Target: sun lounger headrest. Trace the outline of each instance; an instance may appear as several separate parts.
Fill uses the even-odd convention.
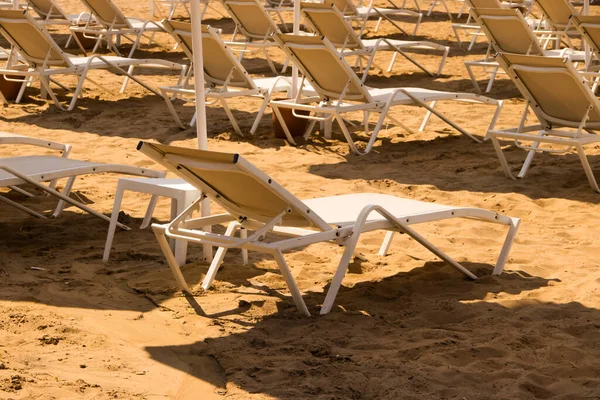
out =
[[[298,67],[319,93],[333,99],[338,99],[343,92],[344,99],[362,101],[367,100],[368,96],[360,80],[355,73],[345,62],[332,44],[325,37],[284,34],[276,34],[276,39],[282,48],[292,56]]]
[[[18,10],[0,10],[0,28],[2,32],[11,43],[16,46],[25,58],[29,61],[37,64],[41,64],[45,63],[50,66],[61,66],[66,64],[65,58],[61,50],[43,27],[38,26],[36,21],[24,11]]]
[[[582,83],[582,79],[569,61],[564,59],[539,56],[533,56],[510,54],[499,54],[498,59],[509,72],[511,77],[526,99],[535,100],[534,111],[543,113],[546,120],[561,122],[559,120],[571,122],[565,126],[578,126],[590,106],[592,106],[589,116],[588,123],[600,123],[600,104],[587,85]]]
[[[264,39],[275,33],[278,29],[271,17],[266,12],[263,6],[255,0],[223,0],[223,4],[244,34],[245,35],[257,39]]]
[[[343,47],[350,49],[360,47],[360,40],[339,10],[332,1],[329,0],[324,3],[304,2],[301,3],[301,8],[306,18],[319,34],[324,36],[337,47]]]
[[[485,32],[498,49],[496,50],[507,53],[543,55],[543,51],[537,39],[530,29],[519,10],[515,9],[497,9],[483,9],[473,10],[473,14],[481,25]]]
[[[129,23],[118,7],[113,4],[111,0],[82,0],[93,12],[98,20],[100,20],[104,25],[111,26],[114,28],[120,28],[129,27]]]
[[[281,224],[291,226],[314,226],[327,227],[324,221],[299,200],[268,176],[237,154],[224,153],[183,148],[146,142],[140,142],[137,149],[199,189],[234,216],[242,221],[246,218],[266,223],[284,212]]]
[[[538,5],[547,16],[551,23],[566,26],[569,22],[569,18],[573,15],[579,14],[567,0],[536,0]]]

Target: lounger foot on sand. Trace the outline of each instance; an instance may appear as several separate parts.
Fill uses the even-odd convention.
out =
[[[272,255],[277,263],[298,310],[306,315],[311,315],[283,255],[285,251],[303,248],[311,244],[325,242],[346,247],[343,254],[322,307],[321,314],[330,312],[361,233],[383,230],[388,232],[380,253],[387,253],[394,232],[401,232],[411,237],[430,251],[471,279],[477,277],[417,232],[413,225],[428,222],[458,218],[464,218],[508,226],[508,231],[493,272],[496,276],[502,272],[518,229],[520,220],[479,208],[457,207],[406,199],[382,194],[354,194],[301,201],[239,155],[187,149],[144,142],[140,142],[138,149],[200,190],[204,195],[169,224],[152,226],[165,257],[180,289],[186,293],[191,291],[168,243],[168,238],[179,239],[219,247],[202,285],[206,289],[211,286],[227,249],[234,248],[256,251]],[[226,211],[221,214],[197,218],[194,213],[206,196],[217,203]],[[210,233],[201,229],[215,225],[228,225],[225,234]],[[235,235],[239,229],[243,232],[238,239]],[[269,239],[263,240],[268,233]]]

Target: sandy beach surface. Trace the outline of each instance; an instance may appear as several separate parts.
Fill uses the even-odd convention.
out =
[[[600,329],[599,195],[591,190],[575,153],[538,155],[526,180],[513,181],[504,176],[490,142],[477,144],[434,118],[425,131],[411,134],[392,124],[384,129],[369,156],[352,155],[337,126],[331,140],[318,133],[295,148],[273,135],[270,109],[254,136],[238,137],[220,107],[207,107],[210,149],[241,154],[301,198],[363,192],[386,193],[429,202],[485,208],[523,219],[503,276],[490,276],[505,233],[502,227],[467,221],[445,221],[419,227],[420,232],[482,278],[471,282],[409,238],[397,237],[388,256],[376,256],[384,233],[365,234],[358,247],[366,261],[354,259],[330,315],[305,318],[296,310],[275,262],[266,255],[250,252],[250,264],[243,267],[240,251],[230,251],[211,291],[186,298],[178,292],[151,230],[139,230],[149,196],[130,192],[124,197],[122,221],[135,229],[117,232],[110,261],[101,261],[108,223],[69,206],[59,219],[38,220],[7,206],[0,207],[0,399],[576,399],[600,399]],[[139,139],[193,148],[196,144],[194,129],[179,130],[162,99],[132,83],[125,94],[117,94],[123,78],[103,71],[90,75],[115,93],[108,93],[88,84],[74,112],[63,112],[41,98],[36,87],[28,89],[23,102],[0,110],[0,130],[72,144],[71,158],[160,168],[135,149]],[[373,71],[366,83],[374,87],[399,86],[474,92],[462,62],[482,58],[487,46],[483,39],[470,54],[458,47],[446,15],[439,6],[431,17],[425,17],[416,37],[452,47],[442,77],[432,78],[400,58],[392,74]],[[324,243],[286,255],[310,311],[317,315],[342,250]],[[72,195],[107,215],[111,212],[118,175],[99,175],[77,179]],[[446,104],[439,107],[467,130],[482,138],[493,113],[493,106]],[[506,101],[498,126],[507,127],[517,125],[524,103],[512,83],[501,75],[489,96]],[[155,36],[160,46],[142,46],[135,56],[188,62],[166,34]],[[191,245],[184,272],[189,282],[199,284],[207,270],[200,246]],[[244,131],[248,132],[260,101],[240,98],[231,103]],[[28,198],[14,191],[0,188],[2,195],[48,213],[56,202],[45,195]],[[424,114],[423,108],[393,108],[391,115],[416,131]],[[141,69],[140,77],[154,87],[177,82],[176,74]],[[148,17],[147,1],[114,0],[128,16]],[[269,76],[270,70],[261,55],[249,55],[245,65],[254,76]],[[53,153],[27,146],[1,146],[0,157]],[[231,36],[234,24],[210,9],[206,21]],[[371,21],[367,35],[406,38],[385,22],[377,34]],[[506,155],[516,171],[525,157],[525,152],[509,147]],[[154,218],[166,222],[170,214],[169,200],[160,200]],[[83,10],[76,0],[59,0],[66,10],[74,13]],[[600,148],[590,146],[591,167],[600,168]],[[175,104],[187,121],[193,116],[193,104]],[[421,60],[433,68],[438,58],[423,53]],[[377,57],[380,65],[388,65],[390,52]],[[455,15],[463,3],[447,1]],[[54,31],[61,44],[67,39],[64,30]],[[280,66],[284,55],[272,50],[273,57]],[[359,131],[355,137],[364,143],[367,137]]]

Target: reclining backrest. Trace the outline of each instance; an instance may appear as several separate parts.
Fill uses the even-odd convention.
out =
[[[343,95],[344,100],[351,100],[368,102],[370,97],[357,75],[343,59],[332,44],[325,38],[321,37],[284,34],[277,34],[275,37],[281,47],[293,60],[322,98],[338,99]]]
[[[246,219],[259,221],[265,224],[284,212],[280,225],[306,227],[315,227],[324,230],[331,229],[324,221],[297,198],[257,168],[237,154],[224,153],[191,149],[169,146],[146,142],[140,142],[138,149],[158,163],[175,173],[197,188],[221,206],[237,220],[242,221]]]
[[[130,24],[119,8],[110,0],[81,0],[89,9],[94,15],[97,20],[105,27],[111,27],[115,29],[126,28],[131,28]]]
[[[0,10],[0,31],[11,44],[16,47],[22,57],[33,65],[40,65],[44,64],[48,66],[71,66],[66,56],[44,27],[40,26],[26,11],[16,10]]]
[[[240,30],[243,35],[250,39],[261,40],[269,39],[274,33],[278,32],[278,28],[272,19],[267,13],[263,6],[255,0],[223,0],[223,4],[226,9]]]
[[[548,121],[571,127],[578,127],[581,123],[590,107],[588,124],[600,124],[600,104],[588,86],[582,82],[582,79],[569,60],[539,56],[530,56],[510,54],[500,54],[498,60],[507,71],[509,75],[524,97],[532,102],[532,108],[541,121]]]
[[[328,0],[324,3],[304,2],[301,3],[301,10],[305,18],[317,33],[327,38],[335,47],[349,49],[363,48],[362,43],[333,1]]]
[[[527,24],[523,16],[519,10],[515,9],[494,8],[492,9],[475,9],[471,12],[488,37],[497,52],[521,54],[543,55],[543,50],[538,40]]]

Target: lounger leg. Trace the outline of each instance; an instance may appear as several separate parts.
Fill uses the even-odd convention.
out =
[[[225,99],[224,98],[220,98],[219,100],[233,127],[236,133],[241,136],[244,137],[243,133],[242,133],[240,128],[227,103]]]
[[[512,173],[509,166],[500,144],[496,136],[491,135],[490,138],[500,162],[503,170],[506,176],[512,179],[516,179]]]
[[[204,290],[208,290],[211,287],[225,256],[228,249],[224,247],[219,247],[211,263],[207,273],[203,281],[202,286]],[[229,224],[224,235],[225,236],[234,236],[236,231],[240,228],[239,223],[234,221]]]
[[[492,88],[499,69],[499,65],[498,67],[496,67],[492,73],[485,92],[488,93],[490,92]]]
[[[419,129],[419,132],[422,132],[426,127],[429,121],[432,114],[432,111],[428,110],[425,116]],[[436,104],[436,101],[432,101],[429,106],[433,110]]]
[[[600,192],[600,188],[599,188],[588,160],[583,148],[580,144],[575,145],[580,159],[590,185],[595,192]]]
[[[163,89],[161,89],[161,94],[165,101],[170,112],[178,126],[182,129],[186,129],[178,115],[175,109],[170,97],[167,92]]]
[[[510,251],[518,230],[520,221],[517,219],[513,219],[511,224],[509,225],[509,229],[502,248],[499,256],[493,271],[492,275],[498,275],[502,274],[504,267],[509,255]]]
[[[532,150],[529,150],[527,156],[523,165],[517,176],[519,178],[524,178],[526,175],[531,165],[536,154],[536,151],[539,147],[541,143],[539,142],[534,142],[532,146]],[[544,135],[544,131],[540,131],[538,134],[540,137]]]
[[[102,262],[108,262],[114,237],[115,232],[122,201],[124,189],[118,184],[113,205],[108,231],[107,238],[105,244]]]
[[[250,130],[250,134],[253,135],[256,131],[260,122],[261,121],[267,106],[269,102],[270,96],[266,95],[261,106],[258,112],[254,122]]]
[[[129,76],[125,76],[120,92],[120,93],[124,93],[126,89],[130,79]],[[130,65],[128,69],[128,74],[129,74],[133,75],[135,67],[134,65]]]
[[[286,137],[289,143],[295,146],[297,145],[291,134],[287,125],[278,107],[274,105],[272,105],[272,109],[276,117],[279,122]]]
[[[307,316],[311,315],[303,299],[300,291],[297,285],[285,260],[281,251],[277,250],[273,255],[278,264],[281,273],[290,291],[295,304],[298,310],[303,313]]]
[[[320,314],[324,315],[330,312],[344,277],[347,271],[348,266],[353,256],[360,234],[360,229],[356,229],[351,237],[350,236],[344,244],[345,246],[345,250],[339,263],[336,271],[331,282],[329,290],[327,292],[326,297],[321,308]]]
[[[81,74],[78,80],[78,83],[74,93],[71,101],[69,105],[68,110],[69,111],[73,110],[80,95],[82,90],[83,90],[83,86],[87,72],[86,70],[85,72]]]
[[[152,195],[151,199],[149,202],[144,218],[140,227],[141,230],[148,228],[150,226],[152,218],[159,196],[157,195]]]
[[[153,224],[152,227],[160,247],[164,255],[173,275],[180,290],[187,293],[192,294],[190,289],[186,282],[184,277],[172,251],[167,240],[165,233],[165,227],[157,224]]]
[[[364,152],[358,149],[352,138],[350,133],[344,122],[343,118],[338,114],[336,114],[335,117],[350,148],[352,152],[353,152],[358,155],[363,155],[367,154],[369,149],[365,150]],[[373,136],[375,133],[374,131]]]
[[[394,52],[393,56],[392,57],[391,61],[388,67],[387,72],[391,72],[395,63],[396,59],[398,55],[398,52]]]
[[[397,232],[393,231],[388,231],[386,234],[383,242],[378,253],[379,256],[384,256],[388,254],[395,234]]]
[[[478,82],[473,72],[471,63],[467,62],[464,63],[464,64],[472,83],[475,90],[477,94],[481,94],[481,90],[479,86]]]
[[[63,194],[66,196],[69,196],[76,178],[76,176],[71,176],[67,181],[63,190]],[[57,218],[61,215],[64,208],[66,204],[64,200],[59,200],[59,201],[56,208],[52,215],[53,218]]]
[[[248,250],[244,248],[243,247],[241,251],[242,255],[242,265],[247,265],[249,261],[248,258]],[[246,239],[247,237],[247,229],[240,227],[240,238],[242,239]]]

